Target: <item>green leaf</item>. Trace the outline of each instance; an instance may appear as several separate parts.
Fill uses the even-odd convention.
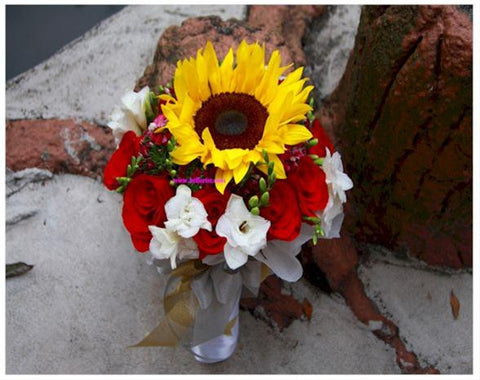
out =
[[[9,278],[19,276],[24,274],[30,271],[33,267],[33,265],[29,265],[22,262],[16,262],[18,263],[11,264],[7,264],[6,267],[6,278]]]

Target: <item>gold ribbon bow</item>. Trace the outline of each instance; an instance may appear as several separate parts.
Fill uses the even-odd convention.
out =
[[[165,315],[158,325],[141,341],[129,348],[142,347],[149,347],[166,346],[175,347],[190,331],[195,319],[195,315],[199,307],[199,303],[191,287],[192,282],[195,277],[209,269],[209,266],[204,264],[199,260],[191,260],[179,265],[176,269],[171,272],[169,281],[174,277],[180,279],[173,290],[164,297],[164,303]],[[269,268],[262,263],[260,283],[270,274]],[[227,323],[225,330],[225,335],[231,335],[231,330],[236,322],[236,318]]]
[[[132,347],[167,346],[176,346],[179,342],[189,331],[194,321],[195,312],[199,307],[198,301],[192,291],[191,286],[192,280],[198,275],[206,271],[209,268],[199,260],[191,260],[179,265],[170,275],[181,279],[172,291],[164,297],[164,303],[165,315],[157,327],[156,327],[141,341]]]

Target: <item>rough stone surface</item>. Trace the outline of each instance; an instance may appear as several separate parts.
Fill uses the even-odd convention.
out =
[[[105,190],[101,184],[89,178],[70,175],[60,175],[42,185],[37,183],[26,187],[7,198],[7,210],[20,205],[26,210],[35,210],[35,214],[7,227],[6,263],[22,261],[35,266],[27,275],[10,279],[6,283],[6,370],[7,374],[60,373],[76,374],[143,373],[156,374],[173,373],[399,373],[392,349],[377,339],[358,321],[340,298],[326,296],[303,280],[292,285],[292,293],[311,300],[313,311],[310,322],[296,320],[280,333],[245,312],[240,313],[240,337],[238,350],[228,361],[214,365],[205,365],[197,362],[184,349],[158,348],[127,349],[156,325],[163,312],[161,301],[165,280],[141,255],[134,253],[129,237],[121,222],[121,195]]]
[[[278,327],[281,332],[293,322],[293,321],[304,317],[310,319],[312,314],[311,305],[308,299],[298,300],[292,292],[290,284],[283,281],[273,274],[264,280],[260,287],[258,296],[254,298],[252,297],[241,299],[240,305],[243,309],[248,310],[255,316],[261,316],[271,327]]]
[[[246,6],[242,5],[155,5],[129,6],[98,25],[81,37],[68,45],[52,57],[28,71],[7,82],[6,87],[6,119],[45,118],[78,118],[105,125],[112,110],[125,92],[133,89],[135,82],[152,59],[158,37],[170,25],[179,24],[188,17],[215,15],[228,19],[234,17],[242,20],[246,12]]]
[[[454,6],[366,6],[363,10],[355,47],[340,85],[325,104],[320,113],[321,120],[336,142],[355,187],[349,194],[349,205],[345,228],[360,241],[381,244],[398,251],[406,251],[433,265],[461,268],[472,264],[472,24],[467,15]]]
[[[360,278],[365,285],[365,291],[385,315],[398,326],[402,339],[410,350],[414,351],[424,365],[432,365],[442,373],[471,374],[473,370],[472,341],[473,334],[472,315],[472,274],[464,271],[452,272],[442,272],[430,270],[421,262],[396,258],[390,252],[378,247],[370,247],[370,255],[363,257],[358,271]],[[453,318],[450,296],[452,290],[459,301],[460,307],[458,319]],[[456,344],[452,345],[453,340]]]
[[[42,182],[53,178],[53,174],[47,170],[44,170],[36,168],[30,168],[15,172],[7,167],[6,170],[6,197],[8,197],[31,183]]]
[[[279,49],[284,64],[294,63],[298,67],[306,64],[306,58],[302,46],[302,41],[309,25],[314,19],[320,17],[326,10],[325,6],[315,6],[311,5],[297,6],[277,5],[279,6],[250,6],[246,20],[234,20],[223,21],[218,17],[203,17],[187,19],[180,27],[172,26],[165,31],[159,40],[153,63],[147,67],[143,76],[137,83],[136,91],[148,84],[151,88],[166,84],[172,79],[175,69],[177,60],[195,56],[199,48],[204,47],[207,41],[211,40],[220,59],[224,58],[231,46],[236,47],[244,39],[251,43],[256,41],[265,42],[266,56],[269,57],[273,50]]]
[[[307,64],[305,72],[311,79],[315,86],[314,94],[318,105],[335,90],[345,70],[346,65],[352,49],[353,49],[361,12],[361,6],[350,4],[348,5],[328,6],[326,12],[320,17],[314,20],[311,25],[310,32],[305,36],[304,49],[307,60]]]
[[[358,319],[372,330],[373,334],[391,346],[395,351],[397,364],[403,373],[413,374],[438,373],[437,369],[428,363],[421,363],[415,353],[407,348],[400,336],[397,325],[380,312],[374,302],[365,293],[364,286],[357,273],[357,267],[359,260],[357,250],[352,241],[347,235],[339,239],[321,240],[315,247],[310,244],[304,245],[301,256],[303,264],[312,262],[318,266],[317,272],[317,278],[312,277],[312,272],[313,265],[306,266],[307,272],[307,278],[315,283],[320,279],[320,287],[325,288],[324,277],[328,283],[329,291],[337,291],[345,298],[346,302]]]
[[[110,129],[86,122],[77,122],[71,119],[65,120],[53,119],[49,120],[29,120],[7,121],[6,130],[6,164],[8,168],[17,171],[27,168],[42,168],[54,173],[62,172],[85,175],[93,177],[101,177],[104,168],[115,148],[115,141]]]

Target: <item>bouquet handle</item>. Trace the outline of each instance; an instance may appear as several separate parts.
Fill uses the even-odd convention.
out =
[[[193,354],[196,360],[202,363],[214,363],[226,360],[234,353],[237,345],[239,334],[239,306],[240,296],[239,294],[231,312],[229,320],[234,322],[230,329],[229,334],[223,334],[212,339],[204,343],[202,343],[190,348],[190,350]]]

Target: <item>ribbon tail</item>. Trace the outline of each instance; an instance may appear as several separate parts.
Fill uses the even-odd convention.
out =
[[[238,319],[238,316],[231,320],[226,324],[224,334],[230,336],[232,336],[232,330],[234,326]]]
[[[142,340],[138,343],[128,348],[145,347],[156,347],[160,346],[175,347],[190,334],[199,305],[197,300],[191,289],[191,283],[195,276],[204,272],[209,267],[196,260],[194,260],[180,265],[176,270],[172,271],[168,282],[173,286],[169,293],[164,296],[164,302],[165,316],[155,328]]]
[[[177,346],[179,341],[178,337],[174,334],[169,325],[167,318],[164,318],[157,327],[148,334],[143,340],[136,344],[128,347],[128,348],[145,347],[159,347],[157,346],[173,347]]]

